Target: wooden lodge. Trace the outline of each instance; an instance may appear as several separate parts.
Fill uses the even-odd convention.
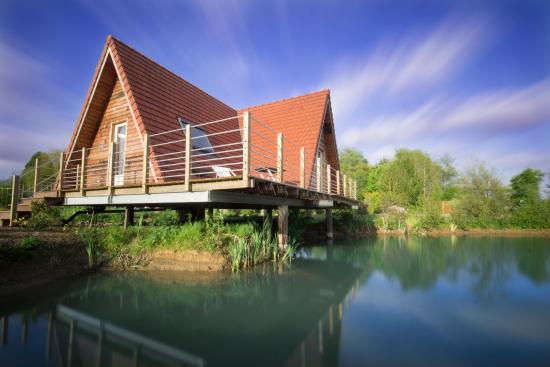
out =
[[[278,208],[280,224],[285,227],[287,207],[325,208],[330,215],[331,208],[350,208],[356,206],[356,183],[340,173],[338,154],[329,89],[248,108],[234,109],[171,72],[113,37],[108,36],[81,112],[67,149],[60,157],[59,173],[49,177],[40,177],[40,162],[36,163],[34,186],[26,201],[39,199],[56,200],[59,204],[103,208],[107,206],[122,206],[132,215],[134,208],[146,207],[203,208]],[[17,215],[22,189],[14,175],[11,211],[0,214],[0,218],[12,222]]]

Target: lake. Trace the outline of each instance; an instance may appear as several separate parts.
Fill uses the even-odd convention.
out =
[[[298,258],[290,266],[269,264],[239,274],[156,273],[134,272],[115,274],[100,274],[56,282],[11,299],[3,299],[0,306],[0,366],[309,366],[550,366],[550,240],[545,238],[478,237],[390,238],[363,240],[300,249]]]

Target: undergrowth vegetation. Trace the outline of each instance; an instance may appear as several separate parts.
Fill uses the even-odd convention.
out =
[[[189,221],[181,225],[164,225],[166,222],[170,223],[172,214],[168,212],[160,217],[159,222],[163,225],[144,226],[137,226],[122,230],[119,226],[87,227],[77,229],[77,233],[86,247],[90,268],[109,260],[114,267],[121,268],[146,264],[152,251],[161,249],[180,250],[194,250],[221,254],[227,259],[228,265],[234,271],[252,266],[266,261],[273,260],[291,261],[297,244],[294,242],[284,250],[279,250],[276,240],[272,233],[270,224],[266,222],[263,227],[251,222],[235,224],[225,224],[221,218],[208,218],[203,221]]]

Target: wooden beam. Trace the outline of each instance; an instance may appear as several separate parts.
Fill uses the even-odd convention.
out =
[[[250,167],[250,140],[251,118],[251,114],[246,110],[243,114],[243,174],[243,180],[247,186],[249,185]]]
[[[59,165],[59,176],[58,189],[59,197],[63,189],[63,185],[64,169],[64,153],[62,152],[60,152]]]
[[[133,226],[134,224],[134,207],[132,206],[128,206],[125,208],[124,225],[124,229],[126,229],[130,226]]]
[[[327,176],[327,192],[330,196],[331,192],[331,165],[329,164],[328,163],[326,172]]]
[[[34,178],[33,191],[33,196],[38,191],[39,167],[39,160],[38,156],[35,160]]]
[[[341,194],[341,190],[340,177],[341,177],[340,172],[338,169],[336,172],[336,195],[340,195]]]
[[[80,189],[80,193],[83,197],[85,195],[85,191],[86,173],[87,164],[86,153],[86,148],[82,148],[81,159],[81,170]]]
[[[17,218],[17,210],[19,195],[19,191],[20,177],[17,175],[13,175],[12,180],[12,190],[11,194],[10,211],[10,218],[9,225],[10,227],[14,226],[15,222]]]
[[[75,189],[78,190],[79,188],[80,169],[80,164],[77,164],[76,170],[75,181]]]
[[[187,124],[185,128],[186,143],[185,150],[185,170],[184,179],[185,191],[191,191],[191,181],[192,159],[192,132],[191,125]]]
[[[288,245],[288,205],[282,205],[278,207],[278,245],[280,250],[284,250]]]
[[[283,158],[283,134],[278,132],[277,137],[277,176],[278,182],[283,182],[283,168],[284,170],[283,163],[284,165]]]
[[[301,188],[305,188],[305,147],[301,147],[300,150],[300,186]]]
[[[322,183],[321,170],[321,161],[317,156],[316,161],[316,186],[317,192],[321,192]]]
[[[142,192],[146,194],[148,193],[149,170],[150,148],[150,138],[149,134],[145,133],[144,140],[143,162],[142,173]]]

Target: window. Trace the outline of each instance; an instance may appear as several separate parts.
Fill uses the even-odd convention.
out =
[[[197,149],[204,153],[213,153],[214,151],[205,131],[197,127],[191,126],[192,144],[192,149]],[[186,126],[190,123],[181,118],[178,118],[181,128],[185,130]]]

